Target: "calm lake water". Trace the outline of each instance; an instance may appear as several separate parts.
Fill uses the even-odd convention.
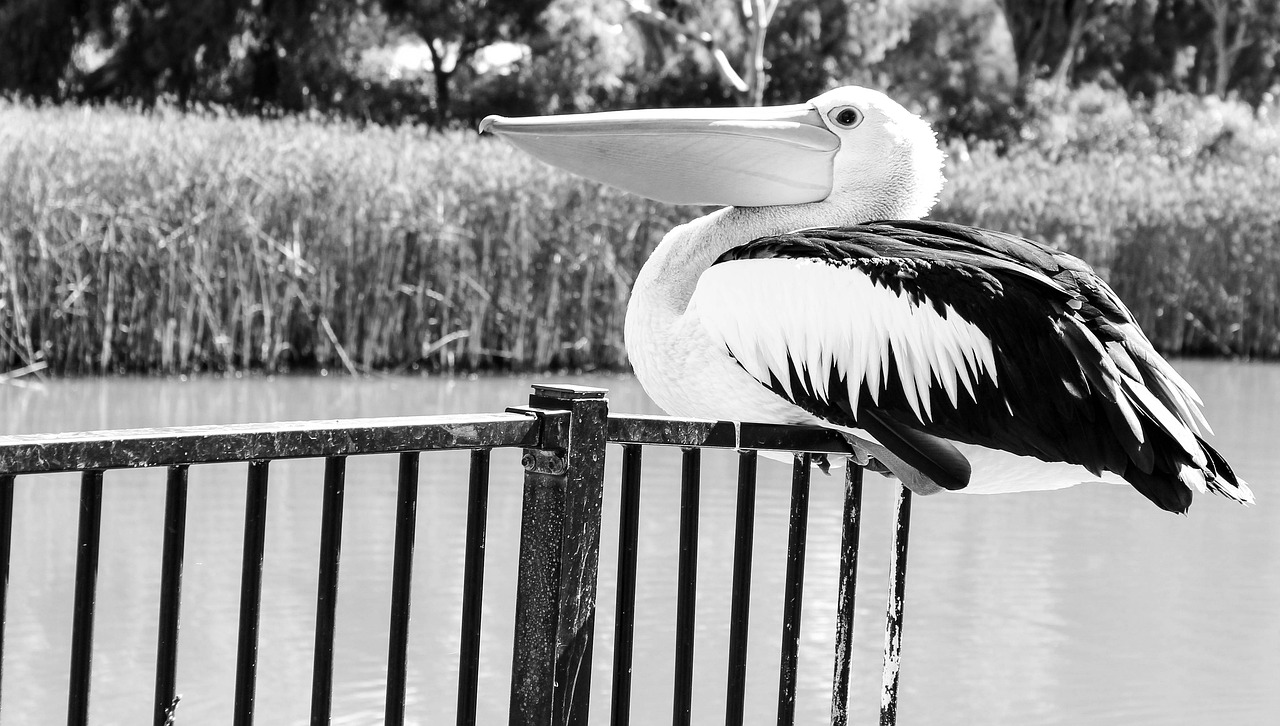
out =
[[[899,717],[902,724],[1280,724],[1280,477],[1276,472],[1280,425],[1280,366],[1184,361],[1176,365],[1206,399],[1217,446],[1252,485],[1261,504],[1248,510],[1217,498],[1198,497],[1188,518],[1162,513],[1128,488],[1095,485],[1054,492],[987,497],[947,495],[915,500]],[[31,390],[0,385],[0,433],[22,433],[190,424],[493,411],[525,401],[532,378],[287,377],[180,380],[126,379],[57,381]],[[78,477],[52,476],[17,480],[1,723],[52,723],[65,719]],[[92,706],[94,724],[149,724],[152,697],[164,471],[110,472],[106,479]],[[180,725],[231,722],[245,466],[192,468],[178,683]],[[308,718],[322,462],[307,460],[272,464],[259,666],[258,723],[303,723]],[[352,457],[348,467],[335,674],[334,723],[363,724],[380,721],[383,705],[395,495],[395,457]],[[455,709],[467,455],[448,453],[423,457],[410,647],[409,722],[420,724],[452,723]],[[659,723],[670,719],[678,504],[678,452],[654,449],[645,454],[632,722]],[[733,454],[704,454],[694,723],[723,720],[735,484]],[[506,723],[521,479],[517,451],[494,454],[483,616],[480,724]],[[790,467],[762,460],[757,510],[747,715],[751,723],[774,723]],[[842,478],[815,476],[812,490],[797,723],[823,723],[829,708]],[[850,723],[871,723],[876,717],[893,484],[872,475],[867,480]],[[616,558],[618,449],[611,449],[602,552],[592,721],[607,723]],[[585,377],[572,382],[608,387],[615,412],[657,412],[628,377]]]

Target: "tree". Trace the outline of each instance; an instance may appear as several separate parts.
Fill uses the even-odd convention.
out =
[[[669,55],[684,54],[691,48],[703,47],[711,61],[718,80],[728,85],[738,102],[750,105],[761,105],[767,78],[763,71],[763,46],[750,45],[749,56],[739,63],[744,69],[743,73],[738,71],[730,55],[737,55],[744,39],[742,25],[725,12],[724,3],[684,3],[679,0],[667,0],[655,7],[644,0],[624,0],[630,7],[631,17],[640,25],[648,54],[661,58],[659,63],[648,62],[649,68],[671,65]],[[778,2],[743,0],[740,7],[748,26],[747,33],[754,32],[762,38]],[[697,84],[707,84],[705,79],[696,81],[689,79]],[[688,70],[687,57],[682,70]]]
[[[101,25],[109,22],[112,3],[93,0],[0,0],[0,92],[16,92],[38,99],[53,99],[61,97],[65,90],[74,50],[83,40],[92,25]]]
[[[931,120],[935,129],[946,139],[1007,141],[1015,136],[1021,117],[1014,103],[1017,70],[1009,43],[999,27],[1000,11],[991,0],[928,0],[916,6],[917,13],[911,22],[908,39],[889,51],[875,67],[874,83],[898,100]]]
[[[634,104],[636,83],[640,65],[638,50],[640,41],[626,23],[626,6],[614,0],[553,0],[539,20],[539,32],[529,39],[531,54],[525,74],[538,113],[586,112]]]
[[[383,0],[383,6],[392,19],[403,24],[414,32],[426,43],[431,59],[435,88],[438,123],[444,124],[451,116],[451,80],[458,69],[469,64],[480,49],[501,41],[519,41],[535,29],[538,18],[551,0]]]
[[[1202,95],[1211,94],[1224,98],[1237,94],[1255,105],[1280,81],[1276,69],[1280,49],[1280,3],[1275,0],[1148,0],[1110,7],[1083,42],[1075,80],[1100,79],[1114,83],[1129,94],[1151,97],[1165,90]]]
[[[178,4],[160,0],[141,0],[130,3],[118,2],[108,19],[101,19],[93,25],[94,42],[106,55],[106,60],[77,79],[75,95],[95,99],[135,100],[151,106],[162,94],[173,94],[182,107],[195,100],[210,100],[207,86],[211,78],[224,72],[230,60],[229,45],[241,30],[237,20],[248,5],[247,1],[192,0]]]
[[[1065,87],[1071,79],[1071,72],[1085,36],[1112,5],[1134,0],[998,0],[1013,40],[1013,49],[1018,71],[1018,88],[1024,92],[1037,80],[1047,79],[1059,87]]]
[[[0,0],[0,88],[40,99],[118,100],[152,105],[165,96],[184,107],[192,103],[220,103],[249,110],[302,110],[322,105],[325,86],[339,86],[347,72],[350,29],[354,20],[372,0]]]
[[[634,18],[678,46],[701,46],[710,55],[720,80],[732,88],[739,103],[758,106],[768,101],[794,101],[808,98],[826,89],[834,79],[847,79],[872,63],[904,38],[909,16],[905,0],[817,0],[810,2],[771,0],[748,0],[701,3],[690,0],[667,0],[655,6],[644,0],[628,0]],[[770,75],[788,79],[785,85],[770,87]]]
[[[1225,99],[1230,91],[1237,76],[1235,72],[1243,54],[1252,48],[1266,46],[1272,59],[1272,69],[1277,46],[1275,38],[1280,21],[1277,3],[1260,0],[1199,0],[1199,4],[1211,19],[1211,26],[1206,43],[1202,46],[1211,58],[1212,72],[1208,87],[1213,94]]]
[[[767,46],[770,74],[786,82],[770,84],[766,99],[773,103],[799,102],[816,96],[836,83],[852,82],[874,84],[875,69],[892,50],[908,39],[912,22],[912,3],[895,0],[852,2],[848,0],[817,0],[810,2],[788,2],[781,6],[772,26]]]

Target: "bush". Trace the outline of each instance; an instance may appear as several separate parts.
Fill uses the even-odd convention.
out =
[[[1094,154],[1130,154],[1159,157],[1175,163],[1202,163],[1208,161],[1251,163],[1258,157],[1280,158],[1280,126],[1271,107],[1257,110],[1240,101],[1165,92],[1152,100],[1129,99],[1120,91],[1089,84],[1065,93],[1044,83],[1032,88],[1026,106],[1029,112],[1015,148],[1055,159]]]

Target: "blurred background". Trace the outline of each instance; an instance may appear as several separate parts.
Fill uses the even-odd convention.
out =
[[[0,90],[42,101],[113,101],[140,107],[222,108],[245,113],[298,114],[392,124],[470,125],[488,113],[557,113],[641,106],[783,103],[805,100],[838,83],[873,84],[928,116],[947,139],[1015,143],[1045,134],[1047,117],[1078,105],[1112,117],[1135,112],[1154,122],[1195,111],[1234,115],[1237,123],[1274,103],[1280,10],[1269,0],[819,0],[815,2],[751,0],[200,0],[7,0],[0,8]]]

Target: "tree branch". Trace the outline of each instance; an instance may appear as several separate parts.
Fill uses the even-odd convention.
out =
[[[733,67],[732,63],[712,35],[691,25],[681,23],[663,12],[647,4],[642,0],[627,0],[632,17],[669,33],[682,43],[694,38],[710,51],[722,76],[740,93],[748,93],[750,89],[748,85]],[[744,8],[753,0],[743,0]]]

